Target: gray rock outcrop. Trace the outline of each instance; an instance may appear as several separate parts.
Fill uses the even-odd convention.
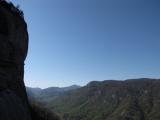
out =
[[[24,20],[24,19],[8,9],[4,4],[1,4],[5,1],[0,1],[0,120],[31,120],[28,101],[25,88],[23,79],[24,75],[24,61],[26,57],[28,49],[28,38],[27,25]]]

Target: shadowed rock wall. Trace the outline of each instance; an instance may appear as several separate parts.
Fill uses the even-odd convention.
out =
[[[23,79],[24,73],[24,61],[26,57],[28,49],[28,38],[27,25],[22,17],[18,16],[9,10],[0,2],[0,120],[31,120],[30,114],[29,112],[28,101],[25,88]]]

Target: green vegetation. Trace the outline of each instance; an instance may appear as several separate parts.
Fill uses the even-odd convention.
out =
[[[0,3],[2,5],[8,10],[15,14],[16,15],[22,17],[20,18],[24,18],[24,14],[22,10],[20,10],[20,6],[19,5],[15,6],[14,6],[12,2],[6,2],[5,0],[1,0]]]
[[[52,110],[54,110],[61,114],[63,117],[63,119],[74,120],[159,120],[160,116],[160,91],[159,93],[160,85],[160,80],[151,79],[147,79],[143,78],[145,79],[140,79],[121,81],[114,81],[114,80],[99,82],[94,81],[89,83],[89,84],[81,88],[63,93],[53,97],[40,99],[39,100],[39,101],[44,104],[42,105]]]
[[[62,120],[61,116],[53,111],[50,110],[46,108],[42,107],[43,106],[39,103],[35,101],[33,103],[33,100],[30,104],[30,109],[32,117],[33,120]]]

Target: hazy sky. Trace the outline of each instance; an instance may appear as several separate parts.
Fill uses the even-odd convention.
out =
[[[26,85],[32,87],[39,87],[44,88],[52,86],[57,86],[61,87],[76,84],[82,86],[93,80],[103,81],[101,80],[114,79],[121,80],[131,78],[140,78],[144,77],[153,78],[160,78],[160,0],[38,0],[11,0],[15,5],[20,4],[20,8],[24,11],[25,19],[28,25],[29,39],[29,50],[27,58],[25,62],[25,76],[24,80]]]

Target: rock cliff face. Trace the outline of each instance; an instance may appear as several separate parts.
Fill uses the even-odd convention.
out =
[[[0,1],[0,120],[31,120],[31,118],[28,105],[28,101],[25,88],[23,79],[24,73],[24,61],[26,57],[28,49],[28,38],[27,25],[22,17],[19,16],[10,10],[8,9],[10,6],[3,5],[4,1]]]

